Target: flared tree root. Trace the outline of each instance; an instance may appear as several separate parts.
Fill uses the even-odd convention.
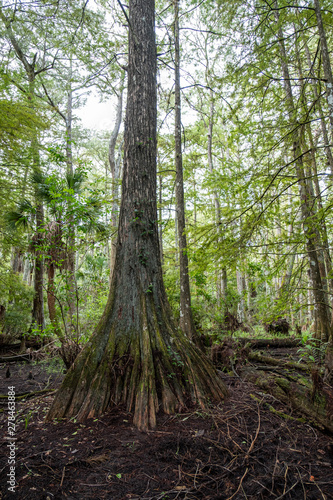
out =
[[[140,330],[127,331],[121,332],[117,321],[108,321],[105,315],[91,340],[70,368],[47,416],[47,420],[76,417],[79,421],[99,416],[109,407],[124,404],[129,412],[134,412],[133,422],[136,427],[143,431],[156,426],[156,415],[160,409],[167,414],[171,414],[191,404],[199,404],[201,408],[207,408],[210,402],[220,402],[227,394],[227,390],[211,362],[199,349],[180,332],[173,327],[169,319],[165,317],[163,322],[157,319],[160,314],[147,314],[148,309],[152,310],[151,304],[147,305],[144,300],[142,305],[141,326]]]

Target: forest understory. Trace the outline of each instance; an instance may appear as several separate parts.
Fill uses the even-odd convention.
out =
[[[218,499],[329,500],[333,498],[333,139],[332,0],[199,1],[129,0],[128,5],[102,0],[18,0],[0,3],[0,425],[3,430],[0,457],[0,498],[37,499]]]
[[[267,341],[265,347],[250,346],[244,339],[241,343],[229,340],[212,348],[213,360],[229,390],[229,397],[218,406],[212,405],[206,412],[195,407],[169,417],[159,413],[156,430],[141,433],[132,425],[132,417],[120,405],[99,418],[79,423],[74,420],[45,423],[44,419],[63,376],[63,365],[59,359],[33,361],[34,355],[30,353],[31,362],[16,362],[13,356],[18,354],[14,351],[1,355],[1,425],[6,424],[7,387],[15,385],[17,414],[16,425],[16,481],[15,498],[20,499],[157,499],[327,499],[333,498],[333,470],[332,387],[326,386],[326,421],[319,402],[326,385],[314,380],[310,366],[300,360],[301,349],[296,340],[278,338]],[[278,395],[277,388],[267,382],[273,377],[293,384],[293,394],[305,388],[304,395],[312,404],[313,414],[297,405],[286,389]],[[1,482],[1,499],[13,498],[8,488],[6,472],[8,455],[4,439],[0,458]],[[312,389],[317,382],[318,394],[314,396]],[[6,356],[13,361],[4,363]]]

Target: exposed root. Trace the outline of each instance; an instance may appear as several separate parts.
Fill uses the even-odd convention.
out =
[[[156,321],[152,323],[152,315],[147,314],[152,305],[143,298],[142,303],[142,330],[120,337],[116,322],[110,324],[104,319],[100,324],[95,334],[69,370],[48,414],[47,419],[69,417],[75,417],[79,420],[100,416],[108,407],[124,404],[129,412],[133,412],[133,424],[142,431],[156,427],[156,415],[160,409],[167,414],[171,414],[191,404],[199,404],[201,408],[207,408],[210,402],[218,402],[226,396],[227,390],[210,361],[195,345],[174,329],[167,318],[164,323],[169,330],[168,335],[160,327],[161,320],[157,321],[159,315],[155,313],[153,317]]]

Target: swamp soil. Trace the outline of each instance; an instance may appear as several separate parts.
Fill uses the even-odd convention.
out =
[[[214,406],[207,412],[194,410],[171,416],[159,415],[157,429],[143,434],[133,427],[131,416],[120,407],[107,413],[100,418],[79,423],[74,420],[45,423],[44,418],[54,396],[47,392],[18,400],[16,406],[16,485],[15,494],[8,491],[7,404],[2,398],[0,418],[2,445],[0,453],[0,499],[76,500],[87,499],[136,500],[189,499],[222,499],[226,500],[287,499],[328,500],[333,498],[333,437],[315,428],[301,415],[268,394],[261,392],[257,386],[236,376],[221,374],[230,391],[230,396],[219,406]],[[46,386],[50,391],[60,384],[64,369],[60,364],[51,371],[46,363],[0,364],[0,394],[6,394],[9,386],[14,385],[16,394],[43,390]],[[9,367],[10,377],[5,377]]]

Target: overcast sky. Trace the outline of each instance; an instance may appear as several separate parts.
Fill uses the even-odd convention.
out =
[[[82,123],[85,128],[99,130],[113,130],[114,122],[116,117],[114,100],[110,100],[102,102],[101,103],[99,97],[93,95],[89,95],[87,99],[86,103],[82,109],[75,110],[75,115],[79,117],[82,121]]]

